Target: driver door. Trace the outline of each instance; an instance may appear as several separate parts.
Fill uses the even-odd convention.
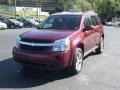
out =
[[[94,37],[93,28],[88,28],[91,27],[92,27],[92,23],[91,18],[89,15],[87,15],[84,20],[83,33],[84,31],[85,37],[83,41],[84,43],[84,48],[85,52],[86,52],[93,48],[94,46]]]

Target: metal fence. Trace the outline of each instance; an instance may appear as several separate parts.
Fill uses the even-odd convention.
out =
[[[52,13],[56,11],[57,3],[58,5],[58,0],[0,0],[0,15],[4,15],[2,16],[6,15],[11,16],[16,16],[14,17],[19,16],[34,16],[38,17],[39,13],[37,12],[44,11],[51,13]],[[19,8],[20,6],[22,9],[21,11],[17,12],[17,11]]]

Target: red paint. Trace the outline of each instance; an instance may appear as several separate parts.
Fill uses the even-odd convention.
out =
[[[13,50],[13,56],[15,60],[16,61],[20,63],[22,62],[35,64],[36,62],[39,66],[39,63],[44,62],[52,62],[56,64],[59,69],[61,69],[70,66],[72,64],[72,60],[74,53],[75,48],[80,46],[80,44],[83,44],[84,46],[83,52],[85,53],[86,52],[92,48],[100,43],[100,39],[103,35],[104,37],[103,28],[103,27],[99,21],[99,25],[95,26],[88,31],[83,32],[83,27],[86,16],[91,15],[95,15],[96,17],[96,14],[91,12],[84,12],[79,14],[82,15],[80,26],[81,27],[77,30],[52,30],[47,29],[43,30],[37,30],[37,29],[27,32],[24,33],[20,35],[21,38],[30,39],[28,40],[48,41],[53,42],[60,39],[67,38],[70,40],[70,50],[61,52],[55,52],[51,51],[45,52],[39,52],[22,50],[22,49],[15,47]],[[63,15],[63,13],[62,13],[58,15]],[[73,14],[70,15],[74,15],[74,12]],[[57,15],[56,13],[55,15]],[[26,65],[25,63],[24,65]]]

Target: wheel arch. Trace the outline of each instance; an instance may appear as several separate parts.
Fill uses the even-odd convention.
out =
[[[84,44],[82,43],[81,43],[76,46],[82,49],[84,55]]]
[[[75,48],[81,48],[83,52],[83,56],[84,54],[84,44],[83,43],[79,43],[78,46],[77,44]],[[72,65],[74,56],[75,50],[74,50],[71,56],[72,56],[72,59],[70,61],[70,65]]]
[[[102,34],[102,38],[104,39],[104,34]]]

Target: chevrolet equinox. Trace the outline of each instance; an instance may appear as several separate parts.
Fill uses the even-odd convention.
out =
[[[57,13],[53,14],[50,16],[39,25],[38,28],[30,31],[28,31],[20,35],[17,39],[16,45],[13,49],[13,57],[15,61],[19,63],[25,67],[30,68],[28,69],[35,68],[43,70],[59,70],[67,68],[71,73],[76,74],[80,72],[82,67],[83,62],[83,58],[90,53],[94,51],[95,53],[100,54],[103,52],[104,46],[104,37],[103,26],[101,23],[100,19],[96,13],[92,11],[88,11],[84,12],[65,12]]]

